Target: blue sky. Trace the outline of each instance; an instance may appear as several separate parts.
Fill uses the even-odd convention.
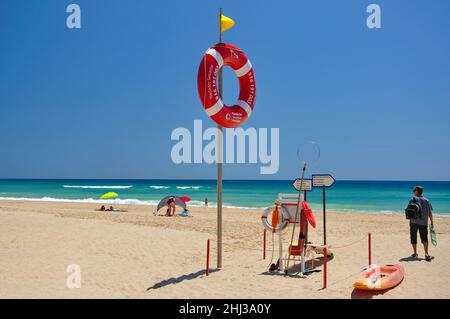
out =
[[[450,2],[445,0],[347,1],[67,1],[58,0],[37,1],[7,0],[0,3],[0,178],[215,178],[215,166],[203,164],[175,165],[170,158],[172,130],[177,127],[193,128],[194,119],[202,119],[204,125],[213,126],[201,106],[197,95],[196,80],[198,65],[205,50],[217,41],[217,11],[222,5],[225,14],[236,20],[236,27],[224,33],[224,40],[243,49],[251,59],[257,79],[257,101],[253,115],[244,127],[280,127],[280,171],[274,175],[259,175],[259,165],[224,165],[224,177],[230,179],[289,179],[298,176],[299,164],[295,149],[307,141],[315,140],[320,146],[322,156],[312,172],[331,173],[339,179],[440,180],[450,180]],[[372,31],[366,27],[366,6],[371,3],[380,4],[382,12],[382,29]],[[70,31],[66,26],[66,6],[71,3],[80,4],[82,13],[82,29]],[[227,69],[225,73],[225,102],[232,103],[237,95],[237,81]]]

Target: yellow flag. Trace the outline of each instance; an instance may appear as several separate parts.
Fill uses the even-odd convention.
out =
[[[233,27],[235,23],[235,21],[228,17],[222,14],[221,17],[221,30],[222,32],[227,30]]]

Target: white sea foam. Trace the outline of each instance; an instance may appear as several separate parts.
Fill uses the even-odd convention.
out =
[[[149,200],[127,199],[122,199],[102,200],[90,198],[80,199],[55,198],[49,197],[33,198],[21,197],[0,197],[0,200],[25,201],[33,201],[56,202],[62,202],[85,203],[112,204],[137,205],[151,205],[156,206],[159,202],[159,200]],[[225,208],[248,209],[262,209],[255,207],[243,207],[231,205],[224,203],[223,206]],[[188,207],[204,207],[204,202],[200,201],[192,201],[188,203]],[[213,208],[217,207],[217,204],[214,202],[209,202],[208,207]]]
[[[169,187],[170,186],[165,186],[151,185],[153,186],[149,186],[149,188],[156,189],[168,189]]]
[[[64,188],[72,188],[91,189],[128,189],[133,187],[132,185],[120,186],[121,185],[105,186],[101,186],[77,185],[63,185]]]
[[[223,203],[223,207],[225,208],[242,209],[263,209],[267,207],[250,207],[238,206],[226,203]],[[205,207],[205,206],[203,201],[198,201],[194,200],[187,203],[189,207]],[[215,202],[208,202],[208,208],[217,208],[217,203]]]
[[[176,186],[177,189],[199,189],[202,187],[200,186]]]
[[[90,203],[111,204],[119,205],[117,204],[132,205],[149,205],[156,206],[159,202],[159,200],[150,200],[128,199],[124,199],[102,200],[90,198],[80,199],[53,198],[51,197],[31,198],[23,197],[0,197],[0,200],[23,201],[33,201],[56,202]],[[367,210],[330,208],[327,211],[331,212],[373,214],[385,214],[392,215],[402,214],[402,212],[392,211],[369,211]],[[226,203],[222,203],[224,208],[230,208],[247,210],[248,209],[263,209],[266,207],[250,207],[238,206]],[[195,200],[188,203],[188,207],[204,207],[204,202]],[[450,218],[450,212],[446,213],[434,213],[432,215]],[[217,208],[217,203],[213,202],[209,202],[208,208]],[[316,210],[320,212],[320,209]]]
[[[114,204],[137,205],[157,205],[159,202],[159,200],[149,200],[127,199],[118,199],[118,198],[110,200],[102,200],[90,198],[80,199],[55,198],[49,197],[34,198],[14,197],[0,197],[0,200],[28,201],[33,201],[56,202],[62,202],[85,203]]]
[[[383,210],[369,210],[365,209],[349,208],[327,208],[327,212],[342,213],[355,213],[372,214],[376,214],[393,215],[402,214],[402,212],[401,211]],[[313,210],[321,211],[321,209],[317,208],[317,209],[313,206],[312,205]]]

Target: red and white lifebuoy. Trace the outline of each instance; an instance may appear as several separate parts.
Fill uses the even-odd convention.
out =
[[[265,209],[261,217],[262,223],[265,228],[269,231],[272,232],[277,233],[283,230],[288,226],[290,221],[290,217],[289,213],[286,208],[282,205],[281,205],[279,206],[278,207],[278,212],[282,214],[281,215],[278,220],[279,220],[278,224],[277,225],[273,225],[268,221],[268,217],[271,213],[272,215],[276,209],[276,207],[275,206],[271,207]]]
[[[213,46],[207,50],[200,64],[198,74],[198,90],[201,102],[208,116],[221,126],[228,128],[232,128],[237,127],[244,123],[250,116],[253,110],[256,99],[256,85],[254,71],[250,61],[240,49],[232,45],[225,43],[220,43]],[[234,105],[230,106],[224,105],[219,95],[219,91],[217,87],[217,78],[219,70],[224,66],[230,66],[234,71],[239,81],[240,88],[238,101]]]

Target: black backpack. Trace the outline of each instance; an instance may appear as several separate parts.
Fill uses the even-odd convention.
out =
[[[417,219],[422,217],[422,207],[419,201],[414,197],[410,202],[405,210],[405,215],[406,219]]]

